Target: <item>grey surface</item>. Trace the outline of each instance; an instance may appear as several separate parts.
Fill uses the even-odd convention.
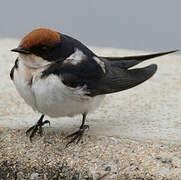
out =
[[[180,9],[181,5],[181,0],[176,0],[172,1],[168,0],[147,1],[143,0],[136,1],[126,0],[116,0],[112,1],[98,0],[80,0],[72,1],[68,0],[38,1],[34,0],[28,1],[21,0],[15,1],[5,0],[7,1],[1,1],[0,6],[0,37],[11,37],[22,38],[25,34],[38,27],[48,27],[70,35],[89,45],[104,46],[124,48],[132,49],[157,51],[164,50],[181,49],[181,25],[180,21],[181,13]]]

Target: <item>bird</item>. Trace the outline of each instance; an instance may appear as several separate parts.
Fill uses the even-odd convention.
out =
[[[177,50],[146,55],[119,57],[106,57],[98,56],[81,42],[67,35],[60,33],[48,28],[39,28],[32,31],[23,37],[18,46],[10,51],[18,53],[18,56],[13,67],[10,72],[10,77],[20,95],[28,105],[32,107],[33,110],[39,112],[41,116],[35,125],[29,128],[26,132],[31,142],[36,133],[38,133],[42,136],[43,129],[41,128],[46,124],[50,124],[49,120],[43,120],[45,115],[52,117],[63,117],[65,116],[72,117],[76,115],[82,115],[82,122],[79,129],[75,132],[67,136],[67,137],[72,139],[67,144],[80,141],[85,131],[89,126],[85,124],[87,114],[97,109],[100,105],[107,94],[119,92],[136,86],[151,78],[157,70],[157,65],[153,64],[140,68],[131,68],[134,66],[146,60],[157,57],[176,52]]]

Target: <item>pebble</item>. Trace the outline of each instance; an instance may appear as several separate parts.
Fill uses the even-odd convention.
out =
[[[39,174],[37,173],[32,173],[30,177],[30,180],[36,180],[37,177],[38,179]]]

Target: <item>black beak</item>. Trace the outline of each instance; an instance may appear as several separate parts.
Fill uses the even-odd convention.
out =
[[[20,53],[25,54],[31,54],[31,52],[22,48],[23,47],[18,47],[16,48],[11,50],[11,51]]]

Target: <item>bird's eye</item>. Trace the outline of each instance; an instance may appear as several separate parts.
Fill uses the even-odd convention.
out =
[[[45,51],[48,50],[48,46],[43,46],[42,45],[41,50]]]

